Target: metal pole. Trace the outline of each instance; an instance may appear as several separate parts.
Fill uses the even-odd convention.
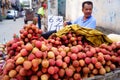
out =
[[[14,8],[14,15],[13,20],[16,21],[16,13]]]

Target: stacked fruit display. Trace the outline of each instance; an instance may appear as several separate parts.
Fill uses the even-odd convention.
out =
[[[37,27],[33,24],[26,24],[23,29],[20,30],[20,38],[24,43],[25,44],[32,41],[34,39],[42,38],[40,34],[42,33],[42,30],[38,28],[35,28]]]
[[[5,45],[0,43],[0,60],[3,60],[5,57],[5,53],[6,55],[5,50]]]
[[[15,79],[20,80],[64,80],[62,79],[69,80],[78,80],[89,77],[99,75],[103,75],[118,68],[120,64],[120,43],[113,43],[108,45],[103,43],[99,46],[96,47],[86,40],[85,40],[84,36],[78,35],[77,35],[73,32],[69,32],[65,34],[61,37],[57,37],[55,34],[50,36],[48,40],[44,39],[41,35],[42,31],[32,24],[28,25],[25,25],[23,29],[21,30],[20,31],[20,38],[15,41],[11,41],[14,43],[7,43],[6,46],[7,50],[7,54],[10,54],[10,58],[6,59],[6,64],[3,70],[3,80]],[[11,50],[13,50],[14,54],[13,52],[11,56]],[[15,44],[15,46],[12,45]]]
[[[5,51],[5,45],[0,43],[0,75],[2,75],[3,71],[3,67],[5,63],[6,54]]]

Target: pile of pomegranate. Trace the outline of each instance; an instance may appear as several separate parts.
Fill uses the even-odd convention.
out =
[[[120,43],[116,42],[108,45],[104,43],[99,46],[95,46],[90,43],[89,41],[85,40],[84,36],[78,35],[77,35],[73,32],[69,32],[61,37],[57,37],[55,34],[50,36],[48,39],[44,39],[41,35],[42,31],[32,24],[26,24],[23,29],[20,30],[20,37],[14,37],[13,40],[9,41],[6,43],[7,55],[10,56],[6,59],[6,63],[4,67],[3,72],[2,79],[5,80],[15,79],[18,80],[64,80],[62,79],[69,80],[78,80],[98,75],[103,75],[109,72],[114,70],[120,66]]]

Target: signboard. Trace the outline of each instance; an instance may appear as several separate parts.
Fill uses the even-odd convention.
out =
[[[48,31],[57,30],[57,31],[61,29],[63,26],[63,17],[61,16],[48,16]]]

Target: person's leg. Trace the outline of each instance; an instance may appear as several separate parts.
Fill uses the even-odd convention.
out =
[[[46,39],[48,39],[50,35],[53,35],[51,34],[58,32],[55,30],[51,30],[53,31],[47,31],[49,32],[42,33],[42,36]]]
[[[38,16],[38,26],[40,30],[41,28],[41,19],[39,14]]]

